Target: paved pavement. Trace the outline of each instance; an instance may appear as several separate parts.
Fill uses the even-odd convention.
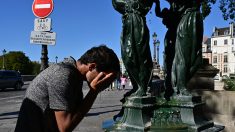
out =
[[[125,93],[128,91],[128,87],[130,89],[129,85],[126,90],[116,90],[118,89],[112,90],[106,90],[102,92],[98,95],[96,100],[93,105],[91,109],[86,116],[82,121],[76,128],[73,132],[102,132],[102,122],[106,120],[112,119],[114,115],[118,113],[120,110],[122,105],[120,101]],[[18,92],[22,92],[21,94],[13,97],[10,97],[2,98],[0,102],[0,132],[14,132],[15,125],[17,120],[19,109],[24,95],[25,89],[21,91]],[[84,88],[84,95],[88,92],[88,88]],[[16,92],[14,91],[7,91],[6,94],[10,94],[12,92]],[[27,86],[29,83],[31,82],[27,82]]]
[[[120,101],[122,98],[125,92],[127,92],[127,90],[115,90],[107,91],[108,90],[101,92],[98,96],[92,108],[88,113],[87,115],[77,127],[76,126],[75,132],[102,132],[102,125],[103,121],[112,119],[114,115],[118,113],[120,110],[122,105]]]

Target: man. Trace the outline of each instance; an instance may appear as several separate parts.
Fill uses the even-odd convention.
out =
[[[76,127],[86,114],[89,110],[94,102],[99,92],[107,88],[110,84],[115,78],[120,70],[119,60],[115,53],[110,49],[103,45],[98,47],[94,47],[89,50],[76,61],[71,57],[67,59],[60,63],[51,66],[43,71],[35,78],[27,89],[25,98],[22,103],[19,114],[18,120],[16,125],[15,132],[58,132],[56,131],[65,132],[70,132]],[[83,81],[87,81],[90,88],[85,98],[83,98],[82,87]]]

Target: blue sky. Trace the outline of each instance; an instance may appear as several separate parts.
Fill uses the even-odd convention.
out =
[[[111,0],[54,0],[54,9],[51,15],[48,17],[52,19],[52,31],[57,33],[56,46],[48,46],[48,56],[50,62],[55,62],[55,56],[58,56],[58,61],[61,61],[64,57],[72,56],[77,59],[88,49],[94,46],[98,46],[100,44],[104,44],[113,49],[118,56],[121,57],[120,48],[120,35],[122,27],[121,15],[113,9]],[[1,15],[0,24],[0,50],[6,49],[8,51],[22,51],[33,61],[40,61],[41,53],[41,45],[30,44],[30,32],[34,30],[34,19],[36,18],[32,12],[32,6],[33,0],[3,0],[0,5],[0,17]],[[160,41],[160,64],[162,65],[163,42],[166,29],[161,22],[161,19],[156,17],[154,11],[154,4],[151,11],[147,16],[147,22],[151,35],[156,32]],[[208,16],[204,22],[204,35],[209,36],[212,34],[213,27],[225,27],[229,25],[229,21],[224,21],[217,5],[212,7],[212,13]],[[153,50],[153,42],[151,37],[150,41],[151,53]],[[162,8],[169,5],[163,1],[161,1]],[[2,55],[1,51],[0,55]]]

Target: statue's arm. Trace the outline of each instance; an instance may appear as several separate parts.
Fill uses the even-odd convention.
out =
[[[155,11],[156,16],[162,18],[163,16],[162,12],[161,11],[160,4],[159,0],[154,0],[152,1],[156,4]]]
[[[124,0],[112,0],[112,2],[114,9],[118,11],[119,13],[124,14],[125,14],[125,7],[126,1]]]

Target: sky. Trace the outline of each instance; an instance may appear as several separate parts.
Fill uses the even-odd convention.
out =
[[[114,10],[112,4],[112,0],[54,0],[54,11],[47,17],[52,19],[52,29],[51,31],[56,33],[56,46],[48,46],[48,54],[49,62],[55,62],[55,57],[58,56],[58,61],[62,60],[66,57],[72,56],[77,59],[90,48],[102,44],[106,44],[109,48],[113,49],[116,54],[121,58],[120,43],[120,36],[122,28],[121,14]],[[35,17],[32,11],[33,0],[3,0],[0,5],[0,51],[0,57],[4,48],[7,52],[12,51],[23,51],[27,57],[28,56],[31,61],[40,61],[41,55],[41,45],[35,44],[30,44],[30,34],[34,29],[34,21]],[[156,17],[154,11],[155,5],[153,5],[152,9],[146,17],[147,24],[150,31],[150,45],[152,54],[153,56],[153,44],[152,35],[155,31],[158,34],[157,38],[160,42],[159,62],[161,66],[163,63],[163,58],[162,54],[164,45],[163,44],[166,29],[161,19]],[[212,7],[212,13],[204,20],[204,35],[210,37],[214,27],[228,27],[230,21],[224,21],[221,13],[218,7],[218,3]],[[165,0],[161,0],[161,7],[169,7]]]

